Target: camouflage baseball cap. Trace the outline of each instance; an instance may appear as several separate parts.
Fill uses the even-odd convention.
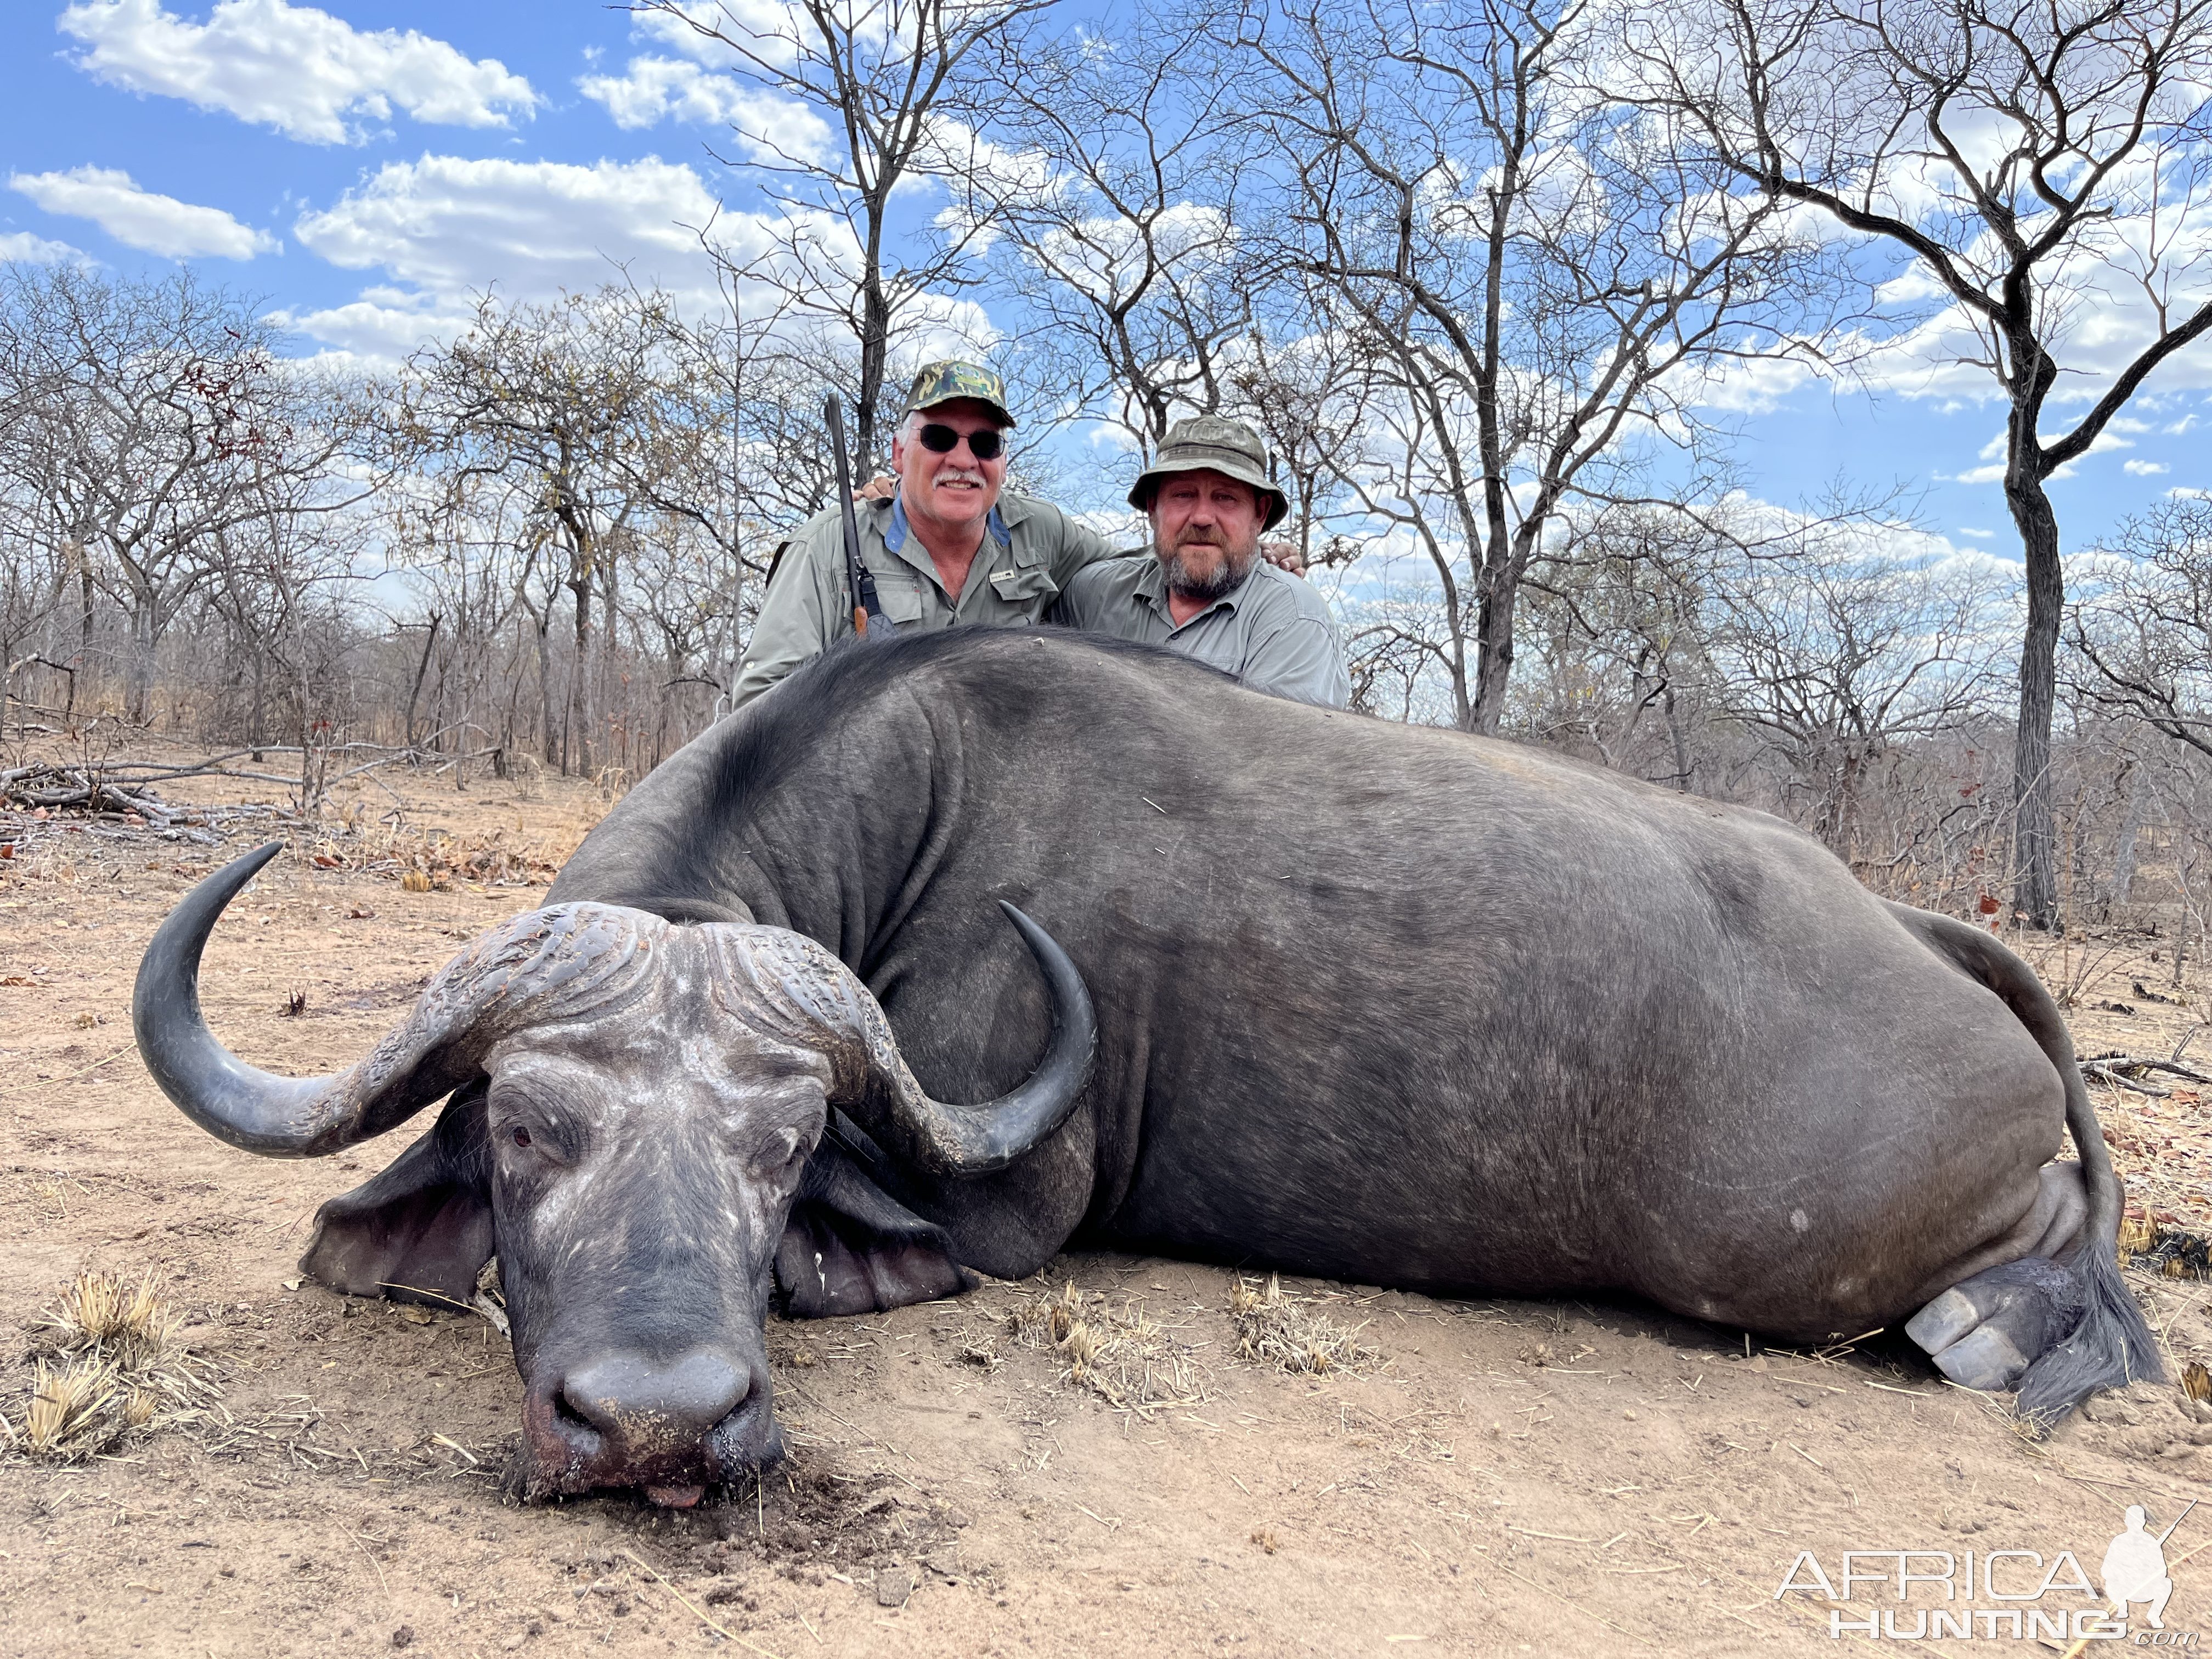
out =
[[[1139,475],[1127,496],[1129,505],[1148,513],[1158,484],[1168,475],[1207,469],[1249,484],[1260,495],[1265,514],[1261,530],[1272,529],[1288,514],[1288,496],[1269,479],[1266,444],[1256,429],[1242,422],[1212,415],[1179,421],[1170,429],[1152,465]]]
[[[906,415],[957,399],[970,399],[988,405],[1004,428],[1012,428],[1016,423],[1007,407],[1004,378],[992,368],[957,360],[945,360],[924,365],[914,380],[902,414]]]

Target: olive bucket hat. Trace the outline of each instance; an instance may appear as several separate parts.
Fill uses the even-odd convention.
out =
[[[901,416],[963,398],[988,405],[1003,428],[1012,428],[1016,423],[1006,405],[1006,391],[1003,377],[992,368],[957,360],[945,360],[925,364],[915,376]]]
[[[1169,475],[1201,470],[1212,471],[1251,485],[1264,503],[1263,532],[1274,527],[1289,512],[1287,495],[1269,479],[1266,444],[1257,431],[1244,422],[1220,416],[1202,416],[1177,422],[1169,431],[1153,463],[1139,475],[1127,498],[1130,506],[1149,513],[1153,493],[1161,481]]]

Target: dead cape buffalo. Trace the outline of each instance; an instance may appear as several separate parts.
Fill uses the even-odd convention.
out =
[[[526,1398],[522,1474],[538,1493],[634,1485],[672,1504],[778,1454],[762,1325],[774,1297],[799,1316],[884,1309],[1034,1271],[1072,1240],[1452,1293],[1633,1292],[1685,1315],[1801,1340],[1907,1326],[1954,1380],[2020,1389],[2023,1411],[2048,1424],[2096,1389],[2159,1373],[2155,1346],[2115,1264],[2120,1194],[2057,1008],[2026,965],[1980,931],[1871,896],[1828,852],[1784,823],[1516,746],[1270,700],[1180,659],[1059,633],[959,630],[836,651],[695,741],[641,783],[578,848],[541,908],[490,930],[437,975],[404,1023],[341,1076],[293,1082],[249,1068],[222,1049],[198,1012],[197,965],[209,929],[267,852],[209,877],[164,924],[143,963],[135,1008],[141,1051],[170,1097],[216,1135],[264,1155],[321,1156],[386,1131],[450,1095],[437,1126],[367,1185],[324,1205],[303,1268],[343,1291],[465,1295],[496,1251]],[[2070,1127],[2081,1163],[2051,1163]]]

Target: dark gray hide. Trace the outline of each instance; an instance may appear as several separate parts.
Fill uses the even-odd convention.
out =
[[[1003,1277],[1029,1273],[1073,1239],[1444,1291],[1630,1291],[1682,1313],[1802,1341],[1896,1327],[1950,1285],[2023,1255],[2064,1255],[2075,1279],[2061,1341],[2021,1382],[2023,1408],[2048,1423],[2095,1388],[2159,1372],[2154,1346],[2112,1260],[2119,1195],[2057,1009],[2026,964],[1977,929],[1873,897],[1819,844],[1773,817],[1676,794],[1523,747],[1269,700],[1164,654],[1063,635],[963,633],[836,654],[695,742],[646,780],[576,852],[554,890],[688,916],[742,912],[815,938],[855,967],[882,1003],[921,1083],[940,1098],[1004,1088],[1042,1041],[1045,1002],[1022,953],[981,902],[1000,896],[1031,908],[1077,960],[1097,1002],[1103,1043],[1091,1088],[1063,1131],[1012,1170],[977,1182],[893,1176],[902,1206],[945,1228],[957,1261]],[[2049,1166],[2071,1121],[2089,1176]]]
[[[1517,746],[1320,710],[1251,694],[1181,658],[1057,634],[959,630],[830,653],[656,769],[592,833],[560,875],[550,900],[621,906],[684,922],[795,929],[850,965],[878,1001],[921,1088],[937,1099],[977,1100],[1014,1086],[1046,1047],[1053,1020],[1043,980],[990,901],[1018,902],[1066,945],[1094,997],[1101,1044],[1090,1083],[1056,1133],[996,1174],[937,1174],[881,1088],[849,1103],[865,1134],[822,1141],[805,1164],[775,1254],[778,1290],[794,1314],[856,1312],[944,1293],[967,1267],[1020,1277],[1075,1240],[1450,1292],[1632,1291],[1684,1314],[1805,1341],[1896,1325],[1935,1300],[1932,1347],[2051,1346],[2022,1382],[2023,1406],[2047,1421],[2096,1387],[2156,1372],[2155,1351],[2112,1260],[2118,1194],[2056,1011],[2026,967],[1974,929],[1874,899],[1819,845],[1770,817],[1669,793]],[[612,1322],[629,1352],[732,1351],[761,1297],[697,1282],[731,1200],[712,1152],[658,1158],[611,1201],[568,1209],[580,1231],[559,1253],[531,1247],[528,1189],[483,1169],[505,1157],[499,1104],[464,1088],[434,1141],[326,1209],[309,1266],[349,1289],[374,1287],[316,1266],[358,1248],[384,1283],[422,1284],[409,1250],[459,1269],[487,1191],[521,1352],[590,1352]],[[1975,1274],[2055,1254],[2069,1266],[1989,1287]],[[2045,1173],[2071,1120],[2089,1180]]]

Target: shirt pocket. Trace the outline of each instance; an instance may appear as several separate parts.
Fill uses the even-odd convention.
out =
[[[875,573],[878,601],[885,615],[896,624],[922,624],[933,609],[918,575],[903,571],[895,574]]]
[[[1021,621],[1031,621],[1041,616],[1058,596],[1060,589],[1046,567],[1041,563],[1007,559],[1002,552],[998,564],[988,573],[988,582],[1000,605],[1018,613]]]

